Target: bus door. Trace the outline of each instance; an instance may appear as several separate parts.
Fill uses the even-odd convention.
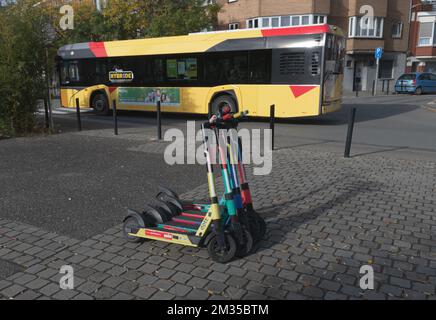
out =
[[[323,81],[323,105],[325,106],[341,99],[342,93],[342,84],[344,68],[345,48],[345,41],[343,37],[329,34],[326,35],[325,58]]]

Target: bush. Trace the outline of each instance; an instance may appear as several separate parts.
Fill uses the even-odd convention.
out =
[[[33,6],[34,0],[18,0],[16,4],[0,8],[0,126],[0,132],[10,135],[22,134],[33,130],[35,126],[35,115],[37,100],[45,96],[45,70],[47,66],[44,35],[40,30],[44,30],[44,25],[47,21],[41,9]]]

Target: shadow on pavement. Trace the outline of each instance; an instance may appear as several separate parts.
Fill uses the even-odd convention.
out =
[[[329,209],[337,208],[363,193],[375,188],[379,185],[375,183],[361,180],[353,180],[354,176],[345,176],[344,178],[332,184],[326,185],[311,191],[305,195],[277,205],[268,207],[264,207],[259,210],[260,215],[267,219],[267,235],[260,244],[257,252],[261,252],[266,249],[269,249],[276,245],[284,242],[287,234],[293,231],[298,230],[301,225],[308,223],[314,223],[321,216],[325,215]],[[334,186],[343,186],[345,181],[349,182],[348,190],[338,195],[322,204],[304,211],[301,211],[296,204],[301,201],[307,200],[318,193]],[[285,214],[276,214],[281,211],[285,211]],[[292,210],[299,212],[293,214]]]
[[[364,156],[377,154],[391,152],[403,150],[406,150],[410,148],[408,147],[391,147],[393,148],[383,149],[376,151],[364,153],[356,154],[351,156],[351,158],[355,158]]]
[[[295,119],[280,119],[276,122],[282,124],[305,125],[334,126],[348,124],[350,111],[352,107],[357,107],[356,118],[357,123],[387,118],[414,111],[419,108],[418,106],[402,105],[375,105],[361,104],[351,105],[347,104],[339,111],[321,116]]]

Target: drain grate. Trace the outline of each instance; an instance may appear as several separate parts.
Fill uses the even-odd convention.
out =
[[[0,260],[0,280],[3,279],[5,279],[15,274],[16,273],[24,271],[24,268],[17,264],[1,259]]]

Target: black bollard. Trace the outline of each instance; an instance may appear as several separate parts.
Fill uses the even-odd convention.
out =
[[[81,115],[80,110],[80,105],[79,98],[76,98],[76,107],[77,119],[78,127],[78,131],[82,131]]]
[[[387,91],[386,95],[389,95],[390,85],[390,80],[388,80]]]
[[[158,101],[157,104],[157,132],[158,140],[162,140],[162,136],[161,119],[161,101]]]
[[[47,100],[44,100],[44,105],[45,121],[45,128],[48,129],[50,128],[50,123],[49,110]]]
[[[117,109],[116,101],[114,98],[113,103],[113,112],[114,128],[114,134],[117,135],[118,135],[118,126]]]
[[[344,158],[350,158],[350,154],[352,141],[353,136],[355,119],[356,113],[356,108],[353,107],[350,113],[347,136],[346,143]]]
[[[271,105],[270,108],[270,128],[272,136],[272,149],[274,152],[275,148],[275,105]]]

